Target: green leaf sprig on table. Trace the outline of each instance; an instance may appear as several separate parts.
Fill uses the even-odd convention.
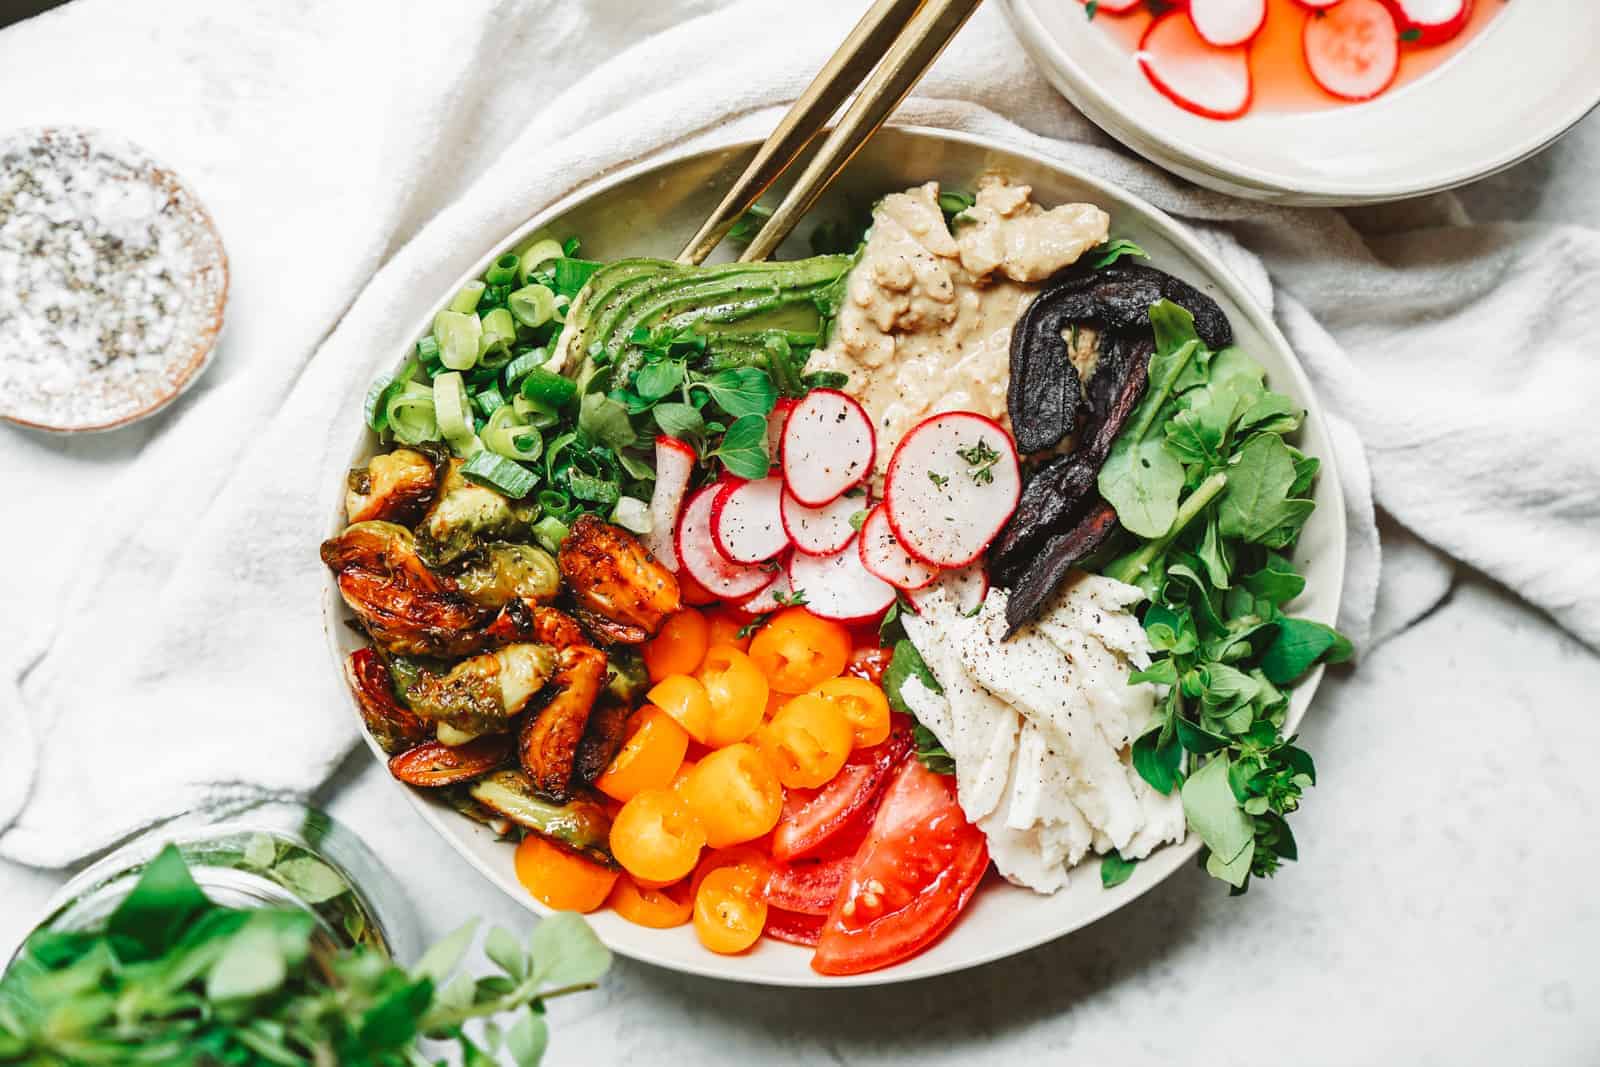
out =
[[[526,943],[498,927],[487,934],[483,950],[498,971],[483,978],[452,977],[475,937],[470,923],[433,947],[409,972],[369,946],[336,949],[309,912],[290,909],[239,910],[214,904],[196,885],[179,850],[169,845],[146,866],[136,886],[99,929],[88,931],[37,930],[0,980],[0,1063],[52,1067],[89,1064],[296,1067],[417,1067],[434,1063],[419,1050],[420,1037],[453,1043],[466,1067],[488,1067],[506,1058],[522,1067],[538,1065],[548,1040],[543,1004],[550,999],[592,988],[610,965],[610,955],[581,917],[565,912],[542,920]]]
[[[1153,724],[1133,742],[1132,761],[1142,777],[1164,795],[1180,788],[1188,825],[1207,846],[1206,869],[1242,893],[1251,877],[1268,877],[1298,852],[1287,820],[1316,779],[1312,758],[1283,733],[1290,687],[1319,662],[1340,662],[1352,656],[1350,641],[1320,622],[1287,616],[1283,610],[1306,586],[1288,556],[1315,506],[1309,496],[1319,464],[1286,442],[1304,417],[1289,399],[1266,388],[1264,370],[1236,347],[1210,352],[1197,337],[1190,313],[1165,300],[1150,308],[1156,341],[1146,393],[1099,474],[1099,490],[1136,541],[1101,570],[1108,576],[1140,586],[1148,598],[1142,622],[1156,653],[1150,666],[1131,679],[1167,687]]]

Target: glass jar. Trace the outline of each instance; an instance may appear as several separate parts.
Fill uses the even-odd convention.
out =
[[[362,943],[405,963],[415,959],[421,950],[420,929],[411,904],[394,877],[352,831],[322,812],[297,803],[268,801],[221,816],[190,815],[152,828],[78,874],[56,894],[38,928],[89,930],[103,923],[133,888],[146,864],[170,842],[180,849],[198,886],[217,904],[235,908],[295,907],[315,916],[321,936],[340,948]]]

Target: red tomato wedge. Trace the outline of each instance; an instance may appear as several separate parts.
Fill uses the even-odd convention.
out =
[[[820,973],[834,975],[856,974],[878,969],[911,957],[938,938],[965,906],[989,866],[985,835],[966,820],[958,806],[954,778],[933,773],[915,759],[906,761],[886,789],[870,833],[851,863],[851,870],[823,926],[811,967]]]
[[[863,813],[870,812],[896,767],[907,759],[911,744],[909,723],[903,716],[895,716],[895,723],[887,740],[879,745],[854,751],[837,775],[818,789],[788,789],[786,793],[783,810],[772,836],[771,853],[776,861],[785,862],[816,854],[853,828]]]
[[[849,872],[852,861],[850,855],[825,859],[802,859],[790,864],[778,864],[772,869],[767,886],[767,900],[770,906],[809,915],[824,916],[828,914]]]
[[[817,945],[824,921],[824,916],[793,912],[769,906],[764,931],[766,936],[785,942],[810,947]]]

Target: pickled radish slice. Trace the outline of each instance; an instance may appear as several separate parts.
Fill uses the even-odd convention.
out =
[[[1192,0],[1189,9],[1189,17],[1200,36],[1209,44],[1220,47],[1228,47],[1247,43],[1258,34],[1266,20],[1266,0]]]
[[[1459,34],[1468,24],[1472,9],[1471,0],[1389,0],[1401,32],[1413,34],[1408,43],[1428,46],[1444,43]]]
[[[1318,84],[1334,96],[1353,101],[1368,100],[1382,93],[1395,80],[1399,67],[1399,31],[1391,11],[1382,0],[1345,0],[1322,14],[1307,18],[1303,34],[1303,49],[1308,69]]]
[[[782,524],[780,503],[784,490],[781,478],[769,477],[761,480],[729,482],[718,494],[712,506],[712,530],[716,546],[730,562],[748,564],[759,563],[777,556],[789,546],[789,538]]]
[[[694,448],[681,440],[661,434],[655,442],[656,479],[650,504],[651,529],[645,540],[646,548],[667,568],[675,571],[680,568],[674,542],[683,501],[697,458]]]
[[[869,501],[866,492],[862,491],[854,495],[846,494],[819,508],[808,507],[786,492],[781,503],[781,514],[783,525],[791,542],[800,553],[817,556],[830,555],[844,548],[854,538],[856,531],[851,522],[852,516],[868,507]]]
[[[925,587],[939,577],[939,569],[914,558],[901,545],[890,524],[885,507],[880,504],[870,511],[862,527],[857,545],[863,566],[871,573],[903,590],[913,590]]]
[[[1199,35],[1189,17],[1184,12],[1172,12],[1152,22],[1141,41],[1138,57],[1139,65],[1156,89],[1184,109],[1205,117],[1225,120],[1239,117],[1248,110],[1252,96],[1252,83],[1248,60],[1248,49],[1242,46],[1219,48],[1209,44]]]

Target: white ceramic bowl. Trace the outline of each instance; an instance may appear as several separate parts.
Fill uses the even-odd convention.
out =
[[[1299,543],[1295,559],[1309,583],[1294,612],[1331,624],[1337,615],[1347,536],[1339,477],[1318,402],[1282,335],[1224,267],[1170,217],[1127,193],[1089,177],[977,138],[931,130],[889,127],[874,138],[830,190],[813,219],[867,206],[880,195],[934,178],[951,188],[971,188],[979,174],[996,169],[1031,184],[1040,202],[1092,201],[1110,212],[1113,234],[1138,241],[1159,265],[1209,292],[1229,314],[1238,343],[1264,366],[1273,387],[1288,394],[1310,413],[1301,445],[1323,462],[1314,497],[1318,506]],[[810,951],[764,939],[746,955],[725,957],[703,949],[689,926],[664,931],[638,927],[605,910],[590,918],[607,945],[626,956],[685,972],[752,983],[827,986],[891,983],[970,967],[1050,941],[1109,913],[1143,893],[1197,853],[1194,840],[1180,847],[1167,847],[1139,865],[1129,882],[1110,890],[1102,890],[1095,863],[1084,864],[1068,889],[1048,898],[1008,885],[992,874],[947,936],[927,951],[897,966],[850,978],[823,978],[809,969]],[[626,255],[674,256],[750,157],[753,144],[672,157],[608,177],[553,206],[510,235],[487,236],[482,257],[469,273],[439,295],[439,304],[419,309],[415,336],[422,336],[438,307],[503,251],[537,232],[582,236],[585,253],[605,260]],[[395,784],[478,873],[534,912],[544,910],[517,884],[511,848],[486,829],[417,791]],[[330,577],[323,598],[333,669],[362,641],[344,622],[348,616]],[[351,409],[351,466],[364,463],[379,444]],[[1291,730],[1303,715],[1320,678],[1320,668],[1293,693],[1289,721]],[[343,529],[342,482],[330,488],[329,536]],[[804,241],[798,238],[782,255],[804,254]],[[397,367],[408,353],[396,352]]]
[[[1438,69],[1371,102],[1312,113],[1250,113],[1234,121],[1214,121],[1185,112],[1152,87],[1130,55],[1086,19],[1081,0],[1001,0],[1017,34],[1051,83],[1098,126],[1148,159],[1195,182],[1234,195],[1288,204],[1347,205],[1385,201],[1451,188],[1504,169],[1548,146],[1600,102],[1600,5],[1590,0],[1539,0],[1535,3],[1478,0],[1505,6],[1483,32]]]

